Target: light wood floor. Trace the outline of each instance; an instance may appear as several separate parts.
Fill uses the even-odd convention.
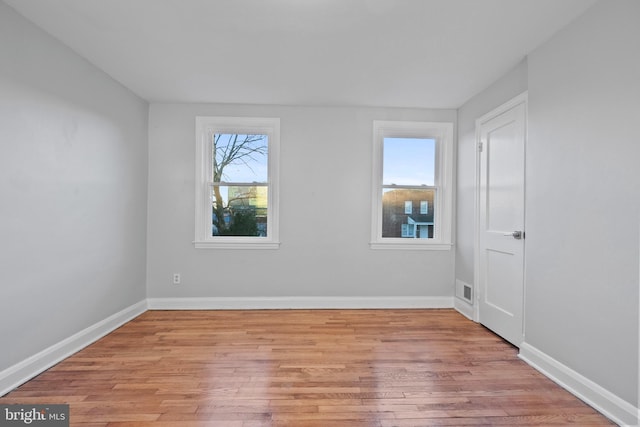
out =
[[[274,426],[333,427],[438,426],[613,425],[607,419],[518,359],[516,348],[452,310],[279,310],[271,311],[149,311],[0,399],[0,403],[70,403],[71,426],[216,426],[231,427]]]

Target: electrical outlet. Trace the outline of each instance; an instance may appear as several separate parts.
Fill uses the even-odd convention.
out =
[[[174,273],[173,276],[173,284],[176,285],[180,284],[181,282],[181,277],[180,273]]]

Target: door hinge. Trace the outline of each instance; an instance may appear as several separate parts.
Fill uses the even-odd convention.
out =
[[[483,152],[483,142],[481,141],[479,142],[478,143],[478,150],[479,152]]]

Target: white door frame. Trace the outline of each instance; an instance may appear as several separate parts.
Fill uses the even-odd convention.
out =
[[[480,127],[481,123],[488,121],[500,115],[521,103],[525,103],[525,116],[528,115],[526,107],[528,99],[528,91],[526,91],[487,113],[476,119],[475,130],[475,150],[476,156],[475,163],[476,167],[475,174],[475,191],[474,214],[474,278],[473,301],[473,320],[480,323],[480,317],[479,306],[481,297],[480,280],[480,174],[481,170],[480,165],[481,159],[479,147],[481,142]],[[523,329],[523,340],[524,338],[525,326],[524,322],[525,316],[525,302],[526,294],[524,290],[526,286],[525,280],[526,276],[526,241],[525,239],[524,263],[523,292],[523,305],[522,309]],[[525,169],[526,167],[526,147],[528,139],[526,135],[529,126],[525,126]],[[526,202],[526,169],[525,171],[525,204]],[[526,204],[525,206],[525,230],[526,228]]]

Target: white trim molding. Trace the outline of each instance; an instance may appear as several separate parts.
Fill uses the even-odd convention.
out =
[[[556,383],[585,402],[616,423],[622,426],[638,426],[638,409],[626,401],[546,354],[525,342],[520,346],[519,357],[527,363]]]
[[[143,313],[147,310],[147,301],[143,300],[118,312],[99,322],[94,324],[75,334],[8,368],[0,372],[0,396],[3,396],[22,384],[68,357],[79,351]]]
[[[480,244],[481,222],[480,218],[481,210],[481,146],[481,124],[485,123],[497,117],[520,104],[525,104],[525,158],[526,156],[526,144],[528,124],[528,90],[520,94],[476,119],[475,124],[475,161],[474,228],[474,256],[473,263],[474,267],[473,288],[473,308],[474,312],[473,319],[477,322],[481,323],[480,314],[480,309],[481,293],[483,292],[481,280],[481,256]],[[524,269],[526,278],[526,250],[525,248]],[[523,322],[522,329],[524,333],[525,327]],[[524,191],[526,192],[526,175]],[[523,311],[526,304],[523,302]],[[526,298],[524,292],[522,298]],[[524,323],[524,311],[522,315]],[[525,246],[526,249],[526,241],[523,241]],[[526,216],[525,218],[525,229],[526,227]],[[525,207],[525,217],[526,215],[526,205]],[[523,281],[523,286],[527,285]]]
[[[470,320],[475,321],[474,316],[474,307],[463,299],[456,297],[454,299],[454,308],[460,313],[466,317]]]
[[[394,309],[427,308],[454,308],[454,297],[439,297],[410,296],[406,297],[208,297],[180,298],[148,298],[149,310],[221,310],[225,309],[234,310],[269,309]]]

